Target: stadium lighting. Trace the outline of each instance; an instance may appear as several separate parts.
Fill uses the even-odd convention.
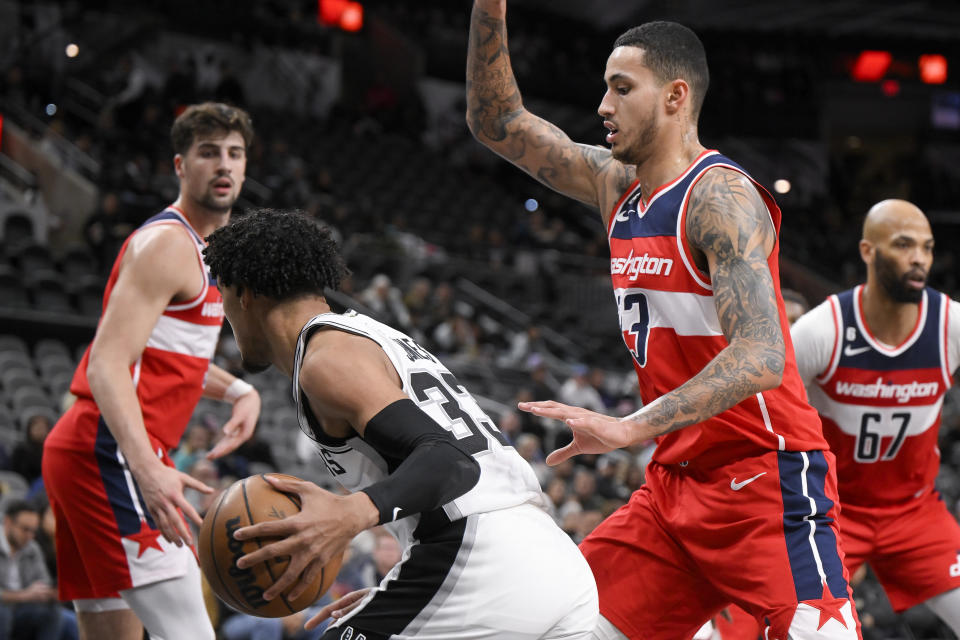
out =
[[[873,51],[867,50],[860,53],[852,68],[851,75],[854,80],[860,82],[875,82],[882,79],[891,65],[892,59],[891,53],[887,51]]]
[[[922,82],[929,84],[942,84],[946,82],[948,74],[948,65],[946,57],[939,54],[928,54],[919,56],[918,65]]]
[[[780,194],[785,194],[790,191],[792,186],[789,180],[781,178],[776,180],[773,185],[776,192]]]

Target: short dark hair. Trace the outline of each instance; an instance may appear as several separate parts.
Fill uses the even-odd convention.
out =
[[[14,499],[7,504],[4,512],[5,516],[15,519],[21,512],[31,512],[40,515],[40,509],[34,504],[24,500]]]
[[[197,138],[219,133],[239,132],[243,138],[246,147],[250,146],[254,135],[252,121],[248,113],[242,109],[221,103],[207,102],[188,106],[175,120],[171,129],[171,142],[175,154],[183,154],[188,151]]]
[[[644,49],[643,63],[664,83],[679,78],[684,80],[691,86],[693,115],[697,116],[700,112],[709,84],[709,74],[704,47],[697,35],[690,29],[678,23],[665,21],[653,21],[630,29],[618,37],[613,47],[632,46]]]
[[[283,301],[306,295],[324,296],[324,288],[338,289],[341,280],[348,272],[330,231],[301,211],[265,209],[251,209],[216,231],[207,238],[208,245],[203,252],[205,262],[209,265],[211,273],[222,286],[237,286],[239,293],[248,287],[254,294]]]

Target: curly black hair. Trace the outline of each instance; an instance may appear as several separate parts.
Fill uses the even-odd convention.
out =
[[[209,266],[212,274],[222,286],[236,286],[239,294],[247,287],[256,295],[283,301],[306,295],[323,295],[326,287],[336,290],[344,276],[349,273],[329,230],[301,211],[258,208],[234,218],[231,223],[217,230],[207,238],[208,245],[203,251],[205,261]]]

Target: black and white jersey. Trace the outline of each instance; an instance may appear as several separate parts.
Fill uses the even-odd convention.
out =
[[[293,376],[293,388],[300,428],[313,439],[329,471],[343,487],[352,492],[362,489],[386,477],[401,461],[385,457],[357,434],[342,440],[325,434],[311,412],[300,386],[300,371],[307,341],[318,328],[327,327],[369,338],[384,350],[401,378],[403,392],[428,415],[457,439],[461,447],[473,455],[480,467],[480,479],[472,489],[434,512],[403,518],[387,525],[402,543],[408,542],[421,522],[443,524],[471,515],[531,503],[541,506],[545,503],[534,471],[506,440],[500,431],[468,392],[439,360],[408,336],[366,316],[348,310],[345,314],[328,313],[315,316],[302,329],[298,340]]]

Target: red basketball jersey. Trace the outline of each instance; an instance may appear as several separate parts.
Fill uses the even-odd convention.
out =
[[[638,181],[627,191],[613,210],[608,229],[611,255],[611,273],[623,338],[633,358],[643,402],[648,403],[682,385],[704,368],[727,344],[717,315],[709,275],[696,268],[685,232],[686,212],[691,190],[704,173],[715,166],[740,172],[753,182],[769,210],[774,229],[779,232],[781,213],[772,197],[740,167],[714,150],[702,153],[682,175],[653,192],[644,206]],[[666,465],[706,457],[718,460],[757,454],[770,450],[799,451],[826,449],[817,412],[807,404],[805,391],[797,371],[781,294],[779,293],[778,238],[768,259],[775,290],[786,349],[786,365],[780,387],[757,394],[705,422],[684,428],[660,437],[653,459]]]
[[[214,355],[223,319],[222,298],[202,258],[205,243],[178,209],[170,207],[148,220],[125,241],[115,261],[105,289],[103,305],[105,311],[119,273],[119,267],[132,237],[140,231],[160,225],[180,225],[195,243],[203,280],[200,293],[191,300],[173,303],[166,307],[154,327],[140,358],[132,365],[131,372],[148,434],[168,450],[178,443],[202,393],[210,360]],[[75,429],[55,429],[50,436],[57,446],[69,448],[87,448],[95,436],[97,420],[75,422]],[[78,366],[69,390],[77,397],[77,404],[88,405],[86,412],[98,414],[86,375],[89,358],[89,347]]]
[[[927,287],[920,302],[917,324],[906,340],[897,347],[885,346],[873,337],[863,318],[861,286],[827,298],[832,317],[834,341],[830,363],[810,387],[810,400],[822,416],[825,436],[837,457],[839,492],[843,502],[863,506],[890,506],[922,496],[933,490],[939,467],[938,434],[944,395],[953,382],[948,364],[948,333],[950,300],[943,294]]]

